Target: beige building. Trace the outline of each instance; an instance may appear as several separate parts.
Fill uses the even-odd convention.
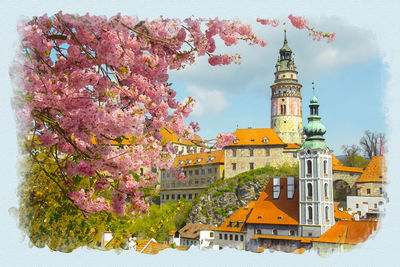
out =
[[[224,147],[225,153],[225,177],[230,178],[243,172],[269,165],[276,167],[286,162],[290,164],[297,164],[297,150],[300,146],[293,144],[287,144],[283,142],[273,129],[250,129],[237,129],[234,134],[236,138],[231,145]]]
[[[167,128],[163,128],[160,133],[163,137],[163,141],[170,142],[177,150],[177,154],[178,156],[190,154],[203,152],[207,147],[204,143],[200,136],[196,135],[195,136],[193,140],[185,140],[184,138],[180,137],[174,132]]]
[[[161,178],[160,199],[162,204],[168,201],[177,201],[183,198],[190,200],[202,192],[207,187],[218,180],[224,178],[224,150],[217,150],[209,152],[197,153],[188,155],[176,156],[173,166],[182,167],[184,173],[189,179],[185,182],[183,182],[176,180],[174,175],[165,170],[161,170]]]
[[[366,168],[364,172],[361,176],[356,183],[357,196],[386,196],[385,185],[386,187],[386,175],[385,177],[386,169],[385,160],[383,156],[374,156]]]

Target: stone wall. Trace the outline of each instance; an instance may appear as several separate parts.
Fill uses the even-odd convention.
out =
[[[298,161],[296,152],[292,152],[286,151],[283,147],[265,146],[245,146],[241,147],[231,147],[225,148],[225,178],[230,178],[239,174],[243,172],[251,170],[251,168],[255,169],[264,167],[268,165],[276,167],[282,165],[283,163],[296,164]],[[251,151],[253,151],[253,155],[251,155]]]
[[[384,183],[372,182],[370,183],[358,183],[356,184],[356,188],[357,196],[384,196],[385,194],[385,185]]]

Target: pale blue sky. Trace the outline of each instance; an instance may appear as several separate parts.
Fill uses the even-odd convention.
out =
[[[306,1],[252,1],[244,5],[237,1],[151,1],[65,1],[57,4],[53,1],[6,1],[2,2],[0,21],[3,26],[1,48],[0,78],[3,86],[1,101],[1,149],[0,160],[3,172],[0,198],[2,223],[0,249],[2,257],[0,264],[4,266],[69,266],[73,265],[98,266],[181,266],[190,264],[196,266],[257,266],[297,264],[303,266],[344,264],[353,266],[370,265],[395,265],[399,232],[398,223],[400,219],[399,194],[394,193],[399,186],[399,150],[398,134],[400,125],[399,112],[400,95],[398,89],[400,78],[397,74],[400,68],[399,41],[399,30],[397,18],[399,4],[394,1]],[[8,209],[17,204],[16,189],[18,184],[17,169],[17,152],[14,117],[10,104],[12,89],[8,76],[8,67],[13,58],[17,36],[15,31],[17,19],[22,15],[29,16],[56,13],[59,9],[65,12],[85,14],[88,10],[91,14],[111,16],[117,13],[153,18],[159,16],[184,18],[191,15],[203,17],[237,18],[252,24],[257,17],[284,17],[290,14],[307,16],[313,26],[324,31],[337,33],[337,40],[333,43],[311,41],[304,32],[288,27],[288,41],[296,56],[300,81],[303,85],[303,114],[308,115],[307,105],[311,94],[311,82],[315,80],[322,118],[328,130],[326,137],[329,145],[336,151],[344,144],[357,143],[364,130],[369,129],[379,131],[386,128],[389,134],[388,176],[390,183],[388,190],[390,201],[382,229],[376,237],[351,253],[335,255],[327,259],[322,259],[314,255],[291,255],[276,253],[253,254],[231,250],[200,252],[195,249],[185,253],[163,251],[159,256],[138,255],[127,250],[119,256],[112,252],[105,253],[81,249],[69,254],[51,252],[47,249],[29,248],[27,240],[18,229],[16,219],[10,216]],[[227,132],[235,129],[236,119],[241,127],[269,127],[269,105],[270,89],[277,52],[282,44],[282,30],[257,26],[255,32],[266,37],[268,47],[252,49],[243,46],[233,47],[244,56],[240,66],[221,67],[210,71],[200,62],[183,73],[171,75],[171,81],[175,84],[181,98],[185,98],[188,92],[201,98],[208,95],[225,101],[220,109],[203,103],[203,115],[200,110],[192,119],[200,122],[204,137],[213,137],[219,132]]]

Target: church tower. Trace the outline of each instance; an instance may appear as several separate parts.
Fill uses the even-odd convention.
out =
[[[326,127],[320,122],[321,118],[318,114],[319,104],[314,92],[314,84],[313,87],[313,96],[310,101],[310,115],[308,118],[308,124],[304,127],[304,131],[307,137],[299,151],[299,232],[302,237],[319,237],[331,227],[335,224],[334,213],[333,191],[332,172],[332,152],[328,147],[323,136],[326,132]]]
[[[275,66],[276,68],[274,84],[271,85],[271,127],[285,143],[290,143],[301,144],[302,130],[302,117],[301,94],[301,89],[302,85],[298,83],[296,67],[292,55],[292,51],[288,44],[286,37],[286,29],[284,32],[284,42],[283,46],[280,50],[278,60]]]

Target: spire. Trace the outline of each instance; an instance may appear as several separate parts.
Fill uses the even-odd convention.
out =
[[[321,122],[321,118],[318,113],[319,103],[318,105],[318,100],[315,95],[315,91],[314,82],[312,87],[313,91],[313,95],[310,101],[309,108],[310,106],[310,115],[308,118],[308,124],[304,127],[304,131],[307,137],[305,142],[302,147],[303,148],[308,147],[312,149],[323,149],[327,148],[327,144],[325,143],[325,139],[323,136],[326,132],[326,128]]]
[[[287,44],[286,31],[286,29],[284,29],[284,44]]]

